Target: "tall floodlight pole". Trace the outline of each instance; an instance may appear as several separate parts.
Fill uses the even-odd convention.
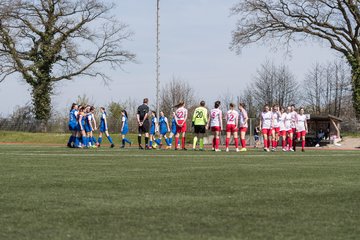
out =
[[[160,32],[160,17],[159,13],[160,9],[160,0],[157,0],[157,24],[156,43],[156,108],[157,116],[159,119],[160,105],[160,38],[159,40]]]

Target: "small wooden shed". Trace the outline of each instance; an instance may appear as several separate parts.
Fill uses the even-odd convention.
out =
[[[330,137],[335,135],[339,139],[341,135],[341,129],[340,124],[342,121],[342,119],[338,117],[328,114],[330,115],[312,115],[312,113],[307,121],[308,125],[308,131],[309,135],[311,135],[316,136],[317,132],[321,129],[324,131],[326,138],[330,138]]]

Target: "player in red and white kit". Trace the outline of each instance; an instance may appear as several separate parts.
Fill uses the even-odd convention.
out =
[[[281,136],[282,140],[282,150],[285,151],[286,151],[286,144],[287,136],[286,138],[287,133],[286,132],[285,121],[287,114],[286,112],[285,114],[285,109],[282,107],[280,107],[280,111],[279,128],[280,133],[278,134]]]
[[[186,123],[187,118],[188,114],[188,110],[185,107],[185,105],[184,101],[180,101],[180,103],[175,106],[177,109],[175,112],[176,129],[175,142],[175,150],[178,150],[178,145],[180,133],[182,134],[182,142],[181,140],[182,145],[181,145],[183,150],[187,150],[185,147],[185,136],[187,128]]]
[[[239,117],[240,137],[241,145],[242,147],[240,151],[247,151],[246,146],[246,140],[245,136],[248,128],[248,115],[246,110],[245,109],[245,105],[244,103],[240,103],[239,106]]]
[[[216,101],[214,107],[215,108],[210,111],[210,126],[214,136],[213,141],[213,150],[217,152],[222,151],[219,149],[220,137],[220,133],[223,128],[222,117],[222,112],[219,108],[221,103],[220,101]]]
[[[272,109],[272,130],[271,134],[272,138],[272,151],[276,151],[277,145],[278,145],[280,129],[280,120],[281,114],[279,110],[279,106],[278,105],[274,105]]]
[[[291,117],[292,119],[291,126],[293,133],[293,150],[296,151],[296,142],[295,144],[296,136],[296,121],[297,113],[295,107],[295,105],[293,104],[289,107],[291,107]]]
[[[239,152],[238,145],[238,121],[239,113],[235,110],[234,109],[234,104],[232,103],[231,102],[229,106],[230,108],[226,115],[226,123],[227,121],[226,130],[226,149],[227,153],[229,150],[229,146],[231,134],[233,134],[235,145],[236,151]]]
[[[300,137],[302,141],[302,150],[304,153],[305,149],[305,137],[308,131],[307,120],[306,116],[304,113],[304,108],[300,108],[299,112],[300,113],[296,115],[296,125],[297,141],[300,141]]]
[[[294,151],[293,146],[293,133],[292,124],[293,120],[291,112],[291,108],[290,105],[287,109],[285,120],[285,127],[288,141],[289,149],[287,150],[291,151]]]
[[[269,142],[268,140],[271,135],[272,121],[272,113],[270,110],[268,105],[266,105],[265,104],[264,109],[260,116],[260,123],[259,127],[261,130],[263,135],[264,141],[264,151],[270,152],[269,151]]]

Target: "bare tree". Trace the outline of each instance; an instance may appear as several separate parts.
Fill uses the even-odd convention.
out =
[[[324,70],[325,77],[324,82],[325,84],[323,94],[324,107],[324,111],[328,113],[329,114],[333,113],[332,112],[333,93],[333,89],[334,85],[333,80],[334,78],[332,68],[333,67],[332,64],[329,64]],[[335,96],[336,98],[338,97],[336,96]]]
[[[165,115],[169,115],[174,111],[173,107],[181,101],[183,100],[190,111],[188,112],[191,112],[190,108],[194,107],[196,103],[196,100],[194,94],[194,89],[186,82],[177,78],[173,77],[172,80],[163,87],[161,93],[160,106],[160,110],[164,111]]]
[[[265,62],[267,63],[261,64],[260,68],[257,69],[257,73],[254,80],[253,85],[254,92],[258,98],[259,102],[257,103],[261,105],[267,104],[271,105],[273,104],[275,100],[274,91],[276,79],[276,68],[274,64],[269,62]]]
[[[304,81],[304,89],[305,103],[311,108],[309,109],[311,113],[319,114],[321,113],[322,101],[322,95],[324,87],[322,83],[324,78],[324,73],[323,69],[321,65],[317,63],[314,66],[307,74]]]
[[[339,117],[341,114],[344,99],[350,94],[351,82],[351,78],[348,73],[349,72],[343,61],[336,61],[332,63],[320,64],[314,65],[312,69],[310,69],[304,80],[304,90],[305,102],[310,112],[317,114],[331,114]]]
[[[100,75],[104,80],[108,79],[103,70],[97,70],[95,66],[107,64],[115,69],[127,62],[133,60],[135,56],[122,48],[122,43],[131,36],[126,25],[120,23],[109,14],[114,5],[105,3],[99,0],[15,0],[11,1],[5,0],[0,0],[1,11],[0,30],[0,82],[15,73],[19,73],[22,77],[32,88],[32,99],[36,119],[47,122],[50,117],[51,107],[51,99],[54,83],[63,80],[70,80],[77,76],[96,77]]]
[[[294,75],[293,74],[288,67],[284,65],[280,65],[277,69],[276,74],[275,95],[276,103],[280,106],[288,106],[298,101],[299,97],[298,94],[298,90],[299,86],[295,79]]]
[[[341,62],[337,62],[333,63],[333,67],[332,68],[334,71],[334,86],[333,88],[335,92],[334,102],[333,100],[334,110],[333,115],[338,116],[343,116],[347,114],[342,111],[346,108],[351,104],[346,105],[342,103],[346,102],[346,98],[350,96],[351,82],[351,77],[349,73],[348,66],[345,65],[343,61],[339,61]],[[351,112],[351,109],[347,110]]]
[[[267,62],[262,64],[258,70],[253,82],[250,87],[250,90],[246,90],[252,93],[256,96],[256,100],[255,105],[261,108],[263,105],[268,104],[270,105],[277,104],[281,106],[286,106],[290,104],[295,102],[298,98],[297,93],[298,85],[295,80],[294,76],[290,71],[287,66],[282,65],[278,67],[271,62]]]
[[[351,67],[352,71],[352,86],[353,106],[355,110],[357,118],[360,119],[360,43],[359,38],[360,22],[359,0],[273,0],[242,0],[232,8],[232,13],[241,16],[236,29],[233,32],[232,48],[239,52],[244,46],[260,41],[267,42],[271,39],[276,40],[278,44],[289,46],[293,41],[297,42],[309,38],[326,42],[330,47],[344,56]]]

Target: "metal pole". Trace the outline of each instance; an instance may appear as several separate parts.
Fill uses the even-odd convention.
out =
[[[156,108],[157,116],[159,119],[160,105],[160,38],[159,40],[160,32],[160,0],[157,0],[157,24],[156,43]]]

